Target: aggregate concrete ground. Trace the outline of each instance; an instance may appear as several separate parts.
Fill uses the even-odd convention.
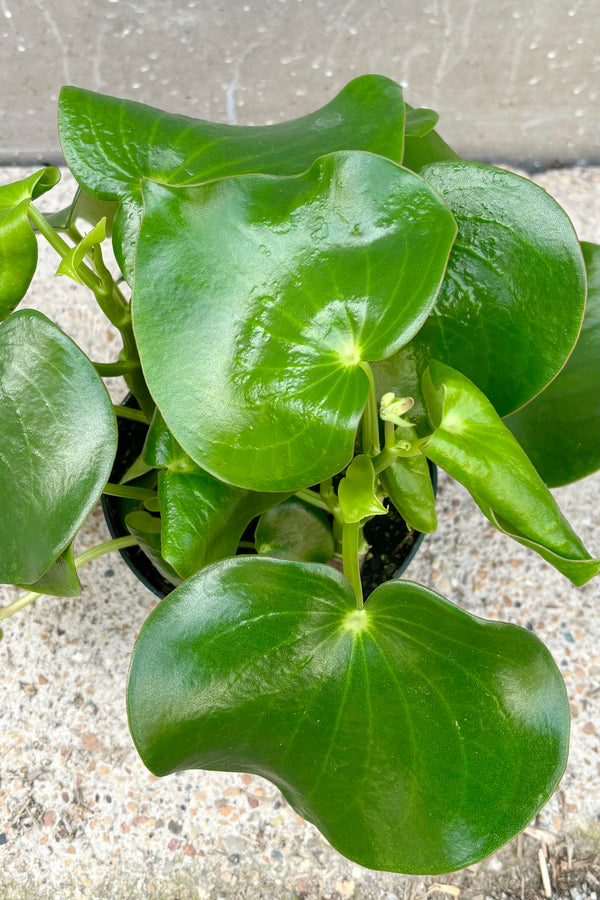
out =
[[[450,876],[426,879],[372,872],[346,861],[284,802],[277,789],[259,777],[194,771],[158,779],[147,773],[137,756],[127,730],[124,693],[133,640],[157,599],[133,578],[117,555],[96,560],[82,571],[83,595],[74,599],[43,598],[4,623],[4,639],[0,644],[0,897],[4,900],[94,900],[261,898],[435,900],[457,897],[467,900],[544,898],[542,870],[547,871],[552,895],[560,900],[597,900],[600,896],[600,581],[577,589],[538,558],[489,527],[464,489],[441,475],[438,498],[440,529],[429,537],[405,576],[435,589],[474,614],[531,628],[546,642],[565,676],[573,714],[570,761],[560,789],[526,833],[480,864]],[[118,339],[80,287],[64,278],[52,278],[58,260],[43,247],[40,266],[26,304],[41,309],[79,342],[94,360],[115,358]],[[600,242],[600,169],[582,168],[544,172],[536,178],[569,211],[581,239]],[[591,552],[600,553],[600,474],[555,492],[557,498]],[[79,535],[77,553],[108,538],[101,512],[96,508]],[[52,198],[56,208],[69,201],[72,188],[68,179]],[[0,185],[32,171],[0,169]],[[11,602],[18,592],[2,587],[0,604]],[[113,397],[121,398],[123,391],[112,382]]]

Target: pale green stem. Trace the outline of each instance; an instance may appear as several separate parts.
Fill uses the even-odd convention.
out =
[[[366,405],[361,422],[361,444],[363,453],[372,456],[376,456],[379,452],[380,448],[379,437],[379,422],[376,390],[374,378],[372,370],[368,363],[361,361],[360,366],[367,376],[369,383],[369,392]]]
[[[114,377],[125,376],[137,368],[139,368],[139,362],[127,359],[128,360],[120,360],[109,363],[93,362],[92,364],[101,377]]]
[[[332,510],[328,504],[315,492],[308,489],[301,489],[294,494],[299,499],[328,513],[332,512]]]
[[[344,574],[351,584],[356,598],[357,608],[362,609],[364,604],[358,556],[359,535],[360,523],[344,523],[342,534],[342,548],[343,570]]]
[[[119,405],[114,405],[113,408],[116,415],[122,418],[127,419],[145,424],[149,424],[149,419],[143,411],[125,406]]]
[[[156,496],[156,492],[150,489],[120,484],[107,483],[104,488],[103,493],[107,495],[126,499],[139,500],[145,500]]]
[[[75,558],[74,563],[75,567],[77,568],[96,558],[111,552],[135,546],[137,542],[133,536],[129,535],[113,539],[91,548]],[[44,593],[28,592],[10,604],[0,609],[0,620],[9,617],[34,601]]]

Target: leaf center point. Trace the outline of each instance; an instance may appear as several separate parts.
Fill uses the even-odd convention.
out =
[[[369,628],[369,616],[367,611],[364,607],[363,609],[350,611],[344,618],[343,623],[343,627],[347,630],[353,632],[354,634],[358,634]]]

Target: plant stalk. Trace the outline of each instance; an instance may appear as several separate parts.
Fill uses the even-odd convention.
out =
[[[134,546],[138,543],[132,535],[122,536],[95,546],[84,552],[75,558],[74,563],[76,569],[94,559],[113,551],[117,551],[129,547]],[[31,591],[23,595],[16,600],[4,607],[0,608],[0,620],[9,617],[45,594]]]
[[[344,574],[351,584],[356,598],[357,607],[359,610],[363,608],[364,603],[359,563],[358,552],[360,524],[356,523],[344,523],[342,533],[342,548],[343,570]]]
[[[379,421],[376,388],[373,373],[369,364],[361,361],[360,366],[367,376],[369,383],[369,391],[366,405],[361,421],[361,442],[362,452],[369,456],[375,456],[380,452],[379,429]]]

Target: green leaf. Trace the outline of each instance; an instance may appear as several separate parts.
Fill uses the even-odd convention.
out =
[[[258,522],[255,533],[256,552],[260,555],[290,560],[327,563],[334,555],[334,543],[331,526],[326,514],[322,511],[305,503],[301,500],[292,497],[263,513]]]
[[[491,853],[527,825],[555,789],[568,758],[569,708],[564,684],[549,652],[533,634],[515,626],[476,619],[422,586],[404,581],[388,582],[373,591],[364,610],[357,610],[350,582],[327,566],[240,556],[209,567],[179,587],[152,612],[135,644],[128,685],[128,712],[133,739],[145,764],[158,776],[191,767],[256,773],[273,781],[296,810],[315,825],[340,852],[361,865],[380,870],[435,874],[461,868]]]
[[[145,214],[137,250],[135,284],[132,302],[134,330],[147,385],[173,435],[193,461],[220,479],[253,490],[293,491],[319,482],[341,471],[352,458],[355,433],[368,395],[368,380],[359,363],[387,356],[415,335],[435,301],[455,232],[454,220],[436,193],[419,177],[375,154],[347,152],[321,158],[304,175],[287,178],[251,174],[185,189],[144,182]],[[155,285],[169,301],[168,328]]]
[[[78,273],[78,268],[84,260],[87,253],[92,249],[94,245],[101,243],[106,238],[106,219],[103,218],[62,258],[54,275],[65,275],[69,277],[77,283],[84,284]]]
[[[116,426],[111,403],[105,388],[88,359],[72,341],[40,312],[21,309],[0,325],[0,514],[0,583],[34,584],[66,549],[97,500],[110,474],[116,448]]]
[[[408,138],[422,138],[429,134],[435,127],[439,119],[438,113],[433,110],[426,108],[413,108],[405,104],[406,111],[405,132],[405,140]]]
[[[60,171],[53,166],[47,167],[20,181],[10,184],[0,186],[0,320],[9,315],[25,295],[37,266],[38,250],[37,240],[28,218],[28,210],[31,200],[37,198],[56,185],[60,179]]]
[[[423,422],[424,408],[419,381],[431,358],[438,359],[463,372],[487,395],[501,416],[509,414],[533,398],[558,373],[577,340],[585,305],[585,269],[580,248],[571,222],[555,201],[542,189],[526,179],[502,170],[471,162],[451,162],[428,166],[420,172],[440,193],[458,221],[458,235],[450,256],[446,276],[434,309],[416,338],[394,357],[372,367],[381,393],[392,390],[416,399],[412,420]]]
[[[292,121],[265,126],[237,126],[218,124],[167,113],[133,101],[121,100],[73,87],[63,87],[59,101],[59,134],[67,163],[79,183],[92,195],[102,200],[122,201],[114,226],[115,250],[122,269],[130,281],[133,271],[133,255],[141,218],[140,178],[145,177],[166,184],[191,184],[243,173],[295,174],[305,171],[316,158],[337,150],[368,150],[400,162],[403,153],[404,107],[401,87],[383,76],[365,75],[353,80],[328,104],[315,112]]]
[[[126,514],[124,520],[126,528],[135,538],[140,548],[152,562],[155,568],[169,581],[177,586],[182,580],[173,567],[167,563],[162,554],[161,535],[161,519],[142,509],[136,509]]]
[[[400,457],[379,474],[380,481],[391,502],[404,519],[408,526],[420,532],[427,533],[435,531],[437,527],[434,492],[427,460],[422,453],[407,457]]]
[[[19,587],[42,594],[63,597],[71,597],[78,596],[81,591],[81,586],[74,562],[73,549],[73,542],[65,551],[34,584],[18,584]]]
[[[264,493],[249,491],[226,484],[198,466],[188,457],[169,432],[161,416],[157,411],[148,434],[145,450],[145,462],[162,469],[158,475],[158,492],[162,522],[161,552],[163,556],[184,579],[211,562],[235,555],[239,541],[248,524],[257,516],[287,497],[288,493]]]
[[[520,410],[506,419],[506,424],[524,449],[542,478],[549,487],[558,487],[578,480],[598,470],[600,463],[600,246],[590,243],[581,243],[588,276],[588,296],[582,329],[572,354],[558,376],[536,397]]]
[[[352,461],[338,487],[338,496],[344,521],[348,523],[357,523],[370,516],[385,514],[386,510],[375,492],[375,473],[371,458],[364,454],[358,454]]]
[[[437,361],[432,361],[423,378],[423,388],[435,430],[423,448],[425,455],[466,487],[490,521],[522,543],[534,549],[575,584],[580,586],[599,572],[600,561],[591,558],[561,512],[556,502],[525,453],[495,411],[488,399],[464,375]]]
[[[432,163],[451,160],[456,160],[460,158],[443,140],[433,129],[438,122],[438,114],[428,109],[414,109],[405,103],[406,111],[406,126],[404,151],[402,164],[413,171],[418,172],[426,165]]]

